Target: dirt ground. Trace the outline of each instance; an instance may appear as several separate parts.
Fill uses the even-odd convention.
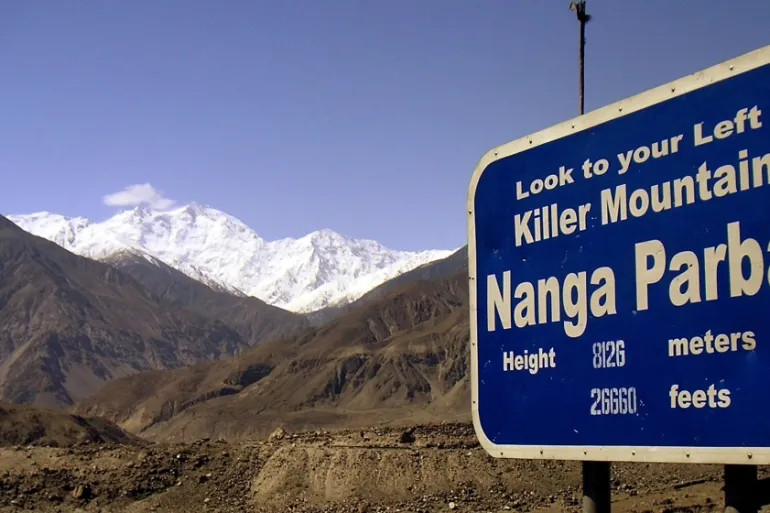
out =
[[[184,445],[150,444],[143,446],[81,444],[75,447],[12,447],[0,449],[0,511],[137,513],[142,512],[281,512],[428,513],[448,511],[467,512],[519,512],[556,513],[581,511],[581,477],[578,463],[500,460],[492,459],[478,445],[471,425],[449,424],[401,429],[298,433],[277,432],[270,439],[235,443],[204,440]],[[618,464],[613,466],[613,511],[620,513],[664,513],[722,511],[722,470],[721,466]]]

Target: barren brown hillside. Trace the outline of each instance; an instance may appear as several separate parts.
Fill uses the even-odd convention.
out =
[[[157,260],[151,262],[140,256],[126,253],[112,256],[109,263],[138,280],[149,291],[177,307],[191,310],[201,315],[221,321],[237,331],[249,345],[255,345],[269,340],[293,335],[309,327],[310,324],[306,317],[268,304],[254,297],[240,296],[214,289]]]
[[[180,435],[246,437],[263,434],[280,424],[305,426],[370,425],[386,419],[391,422],[466,417],[468,413],[467,364],[467,277],[461,273],[451,278],[430,282],[416,282],[341,316],[323,327],[310,329],[298,336],[269,342],[228,361],[213,362],[188,368],[139,374],[112,382],[79,404],[76,411],[83,414],[105,416],[131,431],[157,439]]]
[[[46,405],[69,405],[94,392],[107,381],[148,369],[172,368],[239,354],[247,345],[239,334],[223,323],[171,305],[149,292],[132,277],[108,265],[74,255],[54,243],[27,233],[0,215],[0,377],[0,398],[10,402]]]
[[[0,403],[0,446],[12,446],[19,445],[28,446],[67,447],[87,443],[102,443],[145,446],[146,442],[126,432],[111,422],[100,418],[87,418],[44,408]]]

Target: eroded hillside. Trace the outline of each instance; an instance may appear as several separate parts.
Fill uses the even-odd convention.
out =
[[[315,427],[350,425],[368,425],[380,421],[397,422],[468,417],[469,409],[467,374],[467,277],[462,272],[449,279],[415,282],[343,315],[322,327],[310,329],[297,336],[265,343],[231,360],[214,362],[176,370],[142,373],[112,382],[77,406],[78,413],[105,416],[131,431],[155,439],[177,436],[184,430],[188,436],[224,436],[242,438],[266,433],[282,422],[292,426]]]
[[[149,369],[168,369],[232,356],[249,347],[237,332],[222,322],[172,305],[149,292],[135,279],[108,265],[75,255],[47,240],[31,235],[0,215],[0,326],[0,398],[9,402],[48,405],[69,405],[93,393],[108,381]]]

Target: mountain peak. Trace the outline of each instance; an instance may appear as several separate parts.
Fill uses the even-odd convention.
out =
[[[166,212],[185,213],[195,215],[226,216],[228,215],[225,213],[208,205],[195,202],[191,202],[183,206],[172,209]]]
[[[165,216],[168,218],[185,219],[194,222],[200,218],[202,219],[225,224],[234,229],[243,229],[250,230],[247,225],[240,220],[222,211],[205,204],[193,202],[170,210],[155,213],[156,216]]]
[[[210,207],[206,205],[201,204],[194,202],[192,202],[183,207],[183,210],[188,213],[198,215],[207,213],[210,209]]]
[[[146,205],[138,205],[129,209],[120,210],[115,216],[130,216],[139,219],[161,215],[187,214],[195,216],[201,215],[218,216],[227,216],[224,213],[207,205],[194,202],[181,206],[177,206],[170,208],[156,208]],[[46,212],[41,213],[50,216],[57,215]],[[30,214],[34,216],[40,214]]]
[[[112,261],[124,254],[142,254],[152,257],[198,281],[209,284],[218,284],[226,290],[238,290],[271,304],[297,312],[308,312],[353,301],[379,284],[423,264],[450,255],[451,251],[404,252],[391,250],[372,240],[351,238],[327,228],[311,233],[299,239],[284,239],[268,243],[242,221],[210,206],[197,203],[190,203],[170,210],[154,211],[141,206],[121,212],[101,223],[93,223],[84,218],[70,219],[50,213],[14,217],[10,219],[27,231],[51,240],[77,254],[100,260]]]
[[[320,242],[322,243],[350,241],[355,240],[332,230],[324,228],[320,230],[314,231],[299,240],[305,239],[314,242]]]
[[[154,211],[149,207],[143,205],[139,205],[125,212],[126,214],[131,216],[137,219],[143,219],[151,215]]]

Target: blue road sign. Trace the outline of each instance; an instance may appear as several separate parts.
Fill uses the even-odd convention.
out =
[[[482,446],[495,457],[589,460],[770,464],[770,46],[494,149],[482,158],[472,178],[468,200],[469,269],[471,304],[472,407],[475,427]]]

